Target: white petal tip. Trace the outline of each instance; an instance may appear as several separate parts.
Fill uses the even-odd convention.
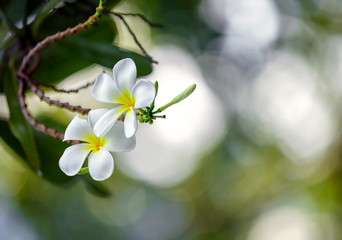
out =
[[[128,138],[134,137],[134,136],[136,132],[137,131],[133,132],[130,132],[126,133],[125,131],[125,135],[127,139]]]
[[[110,152],[104,149],[102,149],[97,153],[93,153],[89,156],[88,165],[89,169],[89,173],[92,178],[97,181],[102,181],[110,177],[112,174],[114,170],[114,160]]]
[[[109,178],[110,176],[111,178],[112,173],[111,175],[105,178],[97,178],[91,177],[96,181],[103,181]]]
[[[137,125],[129,126],[126,122],[125,125],[125,130],[124,128],[125,137],[128,138],[134,137],[136,133],[138,128]]]

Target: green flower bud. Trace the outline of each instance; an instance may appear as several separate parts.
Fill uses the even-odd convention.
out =
[[[189,96],[195,90],[196,86],[196,84],[194,84],[190,86],[181,93],[175,97],[172,101],[165,105],[161,107],[155,112],[153,113],[158,113],[163,111],[167,108],[183,100]]]

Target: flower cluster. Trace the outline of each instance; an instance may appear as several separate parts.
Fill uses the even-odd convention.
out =
[[[135,138],[135,134],[138,128],[138,119],[141,123],[146,122],[152,123],[156,118],[161,116],[155,116],[154,114],[159,113],[168,107],[182,100],[192,93],[196,86],[194,85],[188,88],[169,103],[154,111],[154,102],[158,88],[158,83],[153,84],[149,81],[142,79],[136,82],[137,69],[133,60],[127,58],[120,61],[113,67],[113,78],[106,73],[101,73],[97,78],[91,90],[92,96],[99,101],[119,105],[111,109],[99,109],[91,110],[88,114],[88,121],[77,115],[68,126],[65,133],[64,141],[71,140],[76,140],[81,142],[66,149],[59,161],[59,166],[64,173],[69,176],[73,176],[81,172],[84,164],[87,158],[89,173],[93,179],[100,181],[110,177],[114,169],[114,159],[111,152],[125,152],[133,150],[136,142]],[[123,118],[123,122],[117,120]]]
[[[124,128],[126,137],[132,137],[136,132],[138,127],[138,123],[135,111],[138,109],[149,106],[155,98],[156,91],[154,86],[151,82],[144,80],[136,81],[136,67],[132,59],[123,59],[114,66],[113,71],[114,81],[108,74],[103,73],[98,76],[91,92],[94,98],[99,101],[104,102],[121,104],[113,109],[107,109],[103,115],[94,126],[94,133],[98,136],[102,136],[110,130],[120,116],[125,113]],[[90,111],[89,115],[93,114]]]

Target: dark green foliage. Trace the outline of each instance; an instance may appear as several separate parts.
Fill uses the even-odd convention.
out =
[[[9,126],[13,134],[20,142],[24,152],[26,153],[24,158],[28,162],[30,166],[38,171],[40,170],[40,164],[36,146],[31,126],[29,124],[26,120],[21,111],[20,105],[18,99],[18,84],[13,74],[13,70],[7,69],[5,76],[6,76],[5,87],[5,92],[7,100],[10,113]]]
[[[26,159],[24,150],[23,149],[20,142],[13,134],[10,129],[9,122],[5,120],[1,119],[0,122],[0,136],[1,138],[6,140],[6,145],[12,149],[15,153],[23,159]]]
[[[15,76],[23,57],[27,51],[48,36],[72,27],[87,20],[89,16],[93,15],[98,4],[98,0],[86,0],[70,1],[52,0],[48,1],[42,0],[13,0],[9,1],[0,1],[0,92],[6,96],[10,113],[10,119],[0,119],[0,135],[5,148],[16,154],[17,158],[21,159],[36,173],[51,182],[59,184],[69,183],[71,179],[83,179],[84,175],[74,178],[67,177],[59,168],[58,163],[59,159],[69,144],[53,138],[35,130],[27,121],[21,111],[18,96],[18,81]],[[40,62],[33,76],[35,81],[50,84],[57,84],[69,76],[83,69],[95,64],[110,68],[118,61],[123,58],[129,57],[133,59],[137,65],[139,77],[152,73],[152,66],[146,58],[136,53],[113,46],[117,33],[116,25],[112,18],[104,16],[90,28],[52,44],[43,49],[38,57],[34,58],[29,67],[38,62]],[[65,131],[66,125],[58,122],[55,115],[48,116],[39,116],[38,121],[61,132]],[[104,186],[89,179],[84,179],[87,187],[91,191],[100,196],[109,196],[110,194]],[[115,6],[120,1],[116,0],[109,0],[105,7],[109,9]]]
[[[63,40],[54,44],[42,52],[42,62],[40,67],[34,76],[36,80],[46,83],[57,83],[72,74],[93,64],[98,64],[110,68],[118,61],[123,58],[128,57],[132,58],[135,62],[137,66],[139,76],[143,76],[149,74],[152,70],[151,65],[146,58],[140,55],[117,47],[112,44],[114,34],[116,33],[116,29],[112,27],[114,23],[112,19],[103,18],[98,25],[79,34]],[[44,71],[44,69],[49,69],[49,71]]]

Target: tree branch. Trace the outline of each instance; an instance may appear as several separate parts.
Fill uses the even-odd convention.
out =
[[[41,86],[47,88],[49,88],[55,91],[55,92],[66,93],[77,93],[81,90],[87,88],[92,85],[94,84],[95,80],[91,81],[75,89],[71,89],[69,90],[56,88],[56,87],[51,85],[40,83],[37,82],[39,88],[40,85]]]
[[[126,28],[128,30],[134,41],[145,56],[148,60],[152,63],[158,64],[158,62],[153,59],[152,56],[149,55],[137,38],[135,34],[132,30],[127,22],[123,16],[123,15],[120,14],[115,12],[108,12],[111,14],[117,17],[122,21]]]
[[[67,109],[71,111],[77,112],[83,115],[88,114],[88,112],[92,109],[83,108],[80,106],[79,105],[77,106],[72,105],[66,102],[59,102],[61,101],[51,99],[45,95],[45,92],[38,87],[39,84],[33,81],[31,78],[24,74],[18,73],[16,74],[17,78],[24,80],[27,85],[28,86],[29,86],[32,91],[36,93],[39,98],[43,101],[44,101],[50,105],[55,105],[59,107]]]
[[[45,125],[40,123],[34,118],[31,115],[27,107],[27,105],[25,99],[25,92],[27,87],[25,82],[23,79],[19,78],[18,96],[21,108],[21,110],[27,121],[36,129],[44,133],[57,139],[63,140],[64,138],[64,134],[60,132],[59,132],[55,129],[49,128]]]

